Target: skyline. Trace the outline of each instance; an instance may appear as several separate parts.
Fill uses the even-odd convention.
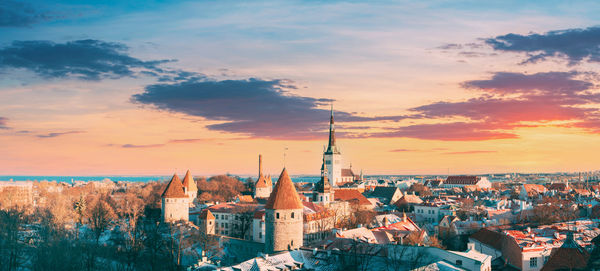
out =
[[[600,101],[598,65],[600,61],[600,26],[596,15],[600,8],[600,3],[580,1],[567,5],[560,2],[456,2],[434,1],[426,3],[398,2],[261,2],[249,4],[225,1],[214,2],[144,1],[126,3],[93,1],[83,6],[74,1],[56,1],[54,5],[8,0],[0,4],[0,14],[8,14],[0,23],[0,89],[0,175],[165,175],[190,169],[196,175],[235,174],[255,174],[258,153],[263,155],[265,171],[275,174],[283,168],[283,152],[287,148],[286,165],[292,175],[319,173],[322,147],[326,145],[330,103],[334,104],[338,141],[345,163],[369,175],[390,174],[407,175],[456,173],[567,172],[599,170],[594,155],[600,151]]]

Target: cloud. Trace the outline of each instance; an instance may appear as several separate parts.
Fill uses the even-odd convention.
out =
[[[181,113],[221,122],[216,124],[211,124],[206,127],[211,130],[242,134],[254,137],[281,139],[313,139],[326,137],[326,129],[330,110],[317,108],[326,105],[333,101],[332,99],[306,97],[293,94],[289,91],[297,89],[293,82],[281,79],[269,80],[251,78],[243,80],[225,80],[221,81],[207,80],[189,80],[177,83],[163,84],[155,84],[146,86],[143,93],[133,95],[131,100],[135,103],[152,105],[158,109]],[[358,122],[384,120],[396,121],[405,117],[401,116],[363,117],[341,111],[335,111],[335,119],[341,122]]]
[[[463,101],[441,101],[409,109],[414,115],[430,121],[438,119],[438,123],[419,124],[395,128],[388,132],[374,134],[369,136],[380,137],[404,137],[435,140],[456,141],[473,141],[517,138],[516,129],[526,127],[537,127],[553,122],[568,122],[563,126],[582,128],[592,131],[599,128],[596,116],[600,113],[597,107],[589,105],[600,103],[600,95],[594,90],[595,85],[589,81],[579,77],[596,76],[594,74],[575,72],[551,72],[530,74],[499,72],[493,74],[491,78],[482,80],[473,80],[462,83],[463,87],[476,90],[481,92],[480,96]],[[460,118],[463,121],[452,121]]]
[[[32,71],[45,78],[57,78],[74,77],[87,80],[99,80],[105,78],[135,77],[139,71],[157,76],[177,77],[180,72],[161,69],[159,65],[171,60],[143,61],[125,54],[129,47],[123,44],[89,39],[72,41],[64,43],[56,43],[49,41],[14,41],[8,46],[0,49],[0,69],[24,69]],[[189,79],[189,74],[182,74],[183,78]]]
[[[124,144],[120,146],[123,148],[153,148],[165,146],[165,144],[152,144],[142,145],[128,144]]]
[[[413,138],[431,140],[454,141],[479,141],[497,139],[504,139],[517,138],[517,135],[513,133],[500,131],[483,123],[452,122],[452,123],[421,124],[417,125],[412,125],[403,127],[399,127],[390,132],[376,133],[365,136],[368,137],[376,137],[380,138],[401,137]]]
[[[474,150],[470,151],[466,151],[450,152],[448,152],[442,154],[451,155],[460,155],[477,154],[491,153],[495,153],[498,151],[486,150]]]
[[[27,27],[41,22],[48,21],[55,19],[60,18],[60,16],[54,15],[48,12],[39,10],[29,3],[24,2],[20,1],[6,0],[2,0],[0,3],[0,27]]]
[[[209,142],[213,142],[219,140],[219,141],[226,140],[236,140],[242,138],[215,139],[217,138],[189,138],[187,139],[173,139],[169,140],[165,143],[151,144],[107,144],[112,147],[115,146],[123,148],[154,148],[166,146],[170,144],[185,144],[190,143]],[[220,145],[224,145],[220,141],[213,144]]]
[[[413,152],[418,150],[408,149],[392,149],[394,150],[389,150],[389,152]]]
[[[9,129],[8,125],[7,127],[8,119],[9,118],[4,117],[0,117],[0,129]]]
[[[61,136],[66,135],[73,134],[77,134],[84,133],[84,131],[69,131],[65,132],[54,132],[46,134],[40,134],[36,135],[36,137],[41,138],[52,138]]]
[[[580,28],[554,31],[550,31],[543,34],[534,33],[525,35],[511,33],[484,40],[486,43],[492,46],[496,50],[510,52],[521,52],[526,53],[527,57],[522,63],[534,63],[540,61],[545,60],[549,57],[560,57],[568,60],[570,65],[576,64],[586,60],[590,62],[600,62],[600,27],[596,26],[583,29]]]

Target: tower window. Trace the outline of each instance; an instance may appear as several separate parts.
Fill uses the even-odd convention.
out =
[[[276,213],[276,218],[279,219],[280,215],[279,217],[279,213]]]
[[[291,218],[294,218],[294,212],[291,213]]]
[[[294,243],[293,245],[293,240],[291,240],[291,245],[293,248]]]

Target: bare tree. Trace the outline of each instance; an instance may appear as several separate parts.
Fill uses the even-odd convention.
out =
[[[0,262],[2,262],[0,268],[10,271],[19,270],[24,263],[25,257],[24,253],[25,245],[22,238],[22,233],[25,222],[25,217],[23,211],[14,208],[7,210],[0,210]]]
[[[253,220],[256,207],[255,205],[239,205],[236,209],[232,214],[235,218],[232,224],[232,236],[238,238],[242,239],[246,239],[246,237],[252,227]]]

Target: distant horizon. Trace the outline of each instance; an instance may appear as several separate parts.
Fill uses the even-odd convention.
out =
[[[590,173],[599,172],[600,170],[591,170],[587,171],[566,171],[544,172],[494,172],[471,174],[467,173],[447,174],[446,173],[442,174],[364,174],[365,177],[394,176],[445,176],[468,175],[482,176],[489,175],[510,175],[514,174],[529,175],[541,174],[543,175],[547,174],[551,175],[562,174],[567,174]],[[150,174],[146,175],[140,174],[134,174],[130,175],[126,174],[121,175],[115,174],[99,174],[87,175],[83,174],[73,175],[54,175],[32,174],[4,174],[0,176],[0,181],[5,181],[4,177],[80,177],[139,177],[148,178],[152,177],[169,178],[174,175],[162,175]],[[255,174],[220,173],[210,174],[195,174],[192,172],[192,177],[209,177],[223,175],[242,177],[254,177],[259,175]],[[319,177],[320,173],[318,174],[289,174],[293,177]],[[279,173],[275,174],[266,174],[276,178]],[[183,176],[184,172],[176,174]],[[359,175],[356,171],[355,174]]]

